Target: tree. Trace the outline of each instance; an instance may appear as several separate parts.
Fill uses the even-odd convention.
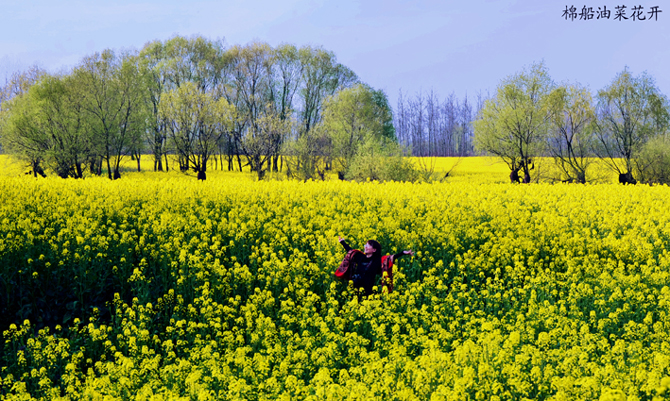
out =
[[[323,102],[328,97],[343,89],[350,87],[359,81],[356,74],[344,65],[337,63],[334,53],[325,50],[321,48],[306,47],[300,48],[299,55],[303,70],[302,85],[300,89],[301,105],[299,114],[300,118],[300,134],[306,133],[320,121]]]
[[[548,149],[561,173],[563,181],[585,183],[587,169],[592,161],[592,150],[595,138],[594,134],[595,114],[591,93],[585,88],[578,85],[563,85],[555,89],[550,95],[549,101],[551,110],[551,126],[548,137]]]
[[[667,99],[656,87],[652,78],[644,72],[639,77],[633,77],[626,67],[622,72],[617,75],[610,85],[598,92],[598,101],[596,134],[598,142],[596,153],[611,169],[619,173],[619,183],[635,183],[634,172],[636,160],[647,141],[657,134],[663,133],[667,130],[670,118]]]
[[[217,149],[217,143],[227,130],[231,129],[235,111],[233,107],[223,98],[215,100],[211,94],[202,92],[194,83],[186,82],[179,87],[165,94],[160,105],[161,118],[165,121],[171,141],[181,156],[187,160],[199,180],[206,180],[206,174],[208,161]]]
[[[85,58],[80,66],[74,71],[73,76],[79,79],[84,109],[89,119],[89,125],[93,136],[92,141],[95,145],[92,163],[95,164],[96,157],[106,162],[109,179],[120,179],[120,164],[124,156],[137,146],[145,129],[141,80],[135,56],[130,54],[120,55],[108,50]]]
[[[32,66],[26,70],[14,72],[4,86],[0,87],[0,144],[2,144],[2,121],[9,118],[9,114],[10,102],[15,98],[28,92],[29,88],[42,78],[47,73],[38,66]],[[33,151],[23,152],[21,144],[15,143],[12,152],[16,152],[29,163],[30,168],[34,175],[45,175],[41,164],[43,161],[43,155],[39,155]],[[11,137],[10,135],[9,142],[19,139],[21,137]],[[21,112],[29,112],[29,110],[24,110]]]
[[[327,99],[324,105],[323,128],[331,139],[333,152],[332,156],[340,177],[344,177],[349,169],[354,158],[357,154],[359,146],[364,143],[370,138],[380,143],[383,138],[393,141],[396,137],[388,138],[392,133],[388,129],[388,124],[392,117],[389,110],[383,106],[385,101],[381,102],[375,98],[375,91],[369,87],[358,83],[353,87],[341,90],[335,95]]]
[[[167,79],[167,90],[178,88],[187,83],[191,83],[203,93],[210,93],[216,101],[221,95],[219,90],[223,77],[222,73],[224,62],[224,45],[222,40],[212,41],[200,36],[194,36],[190,38],[176,36],[163,44],[163,52],[164,58],[161,64]],[[189,159],[182,155],[178,155],[180,168],[183,172],[189,169]]]
[[[30,162],[35,175],[42,170],[41,164],[42,160],[55,171],[59,177],[83,178],[83,164],[91,153],[90,127],[85,117],[79,82],[71,76],[54,76],[46,75],[25,93],[16,97],[8,103],[7,114],[2,119],[2,140],[8,151]]]
[[[333,151],[333,141],[321,124],[292,140],[285,141],[282,148],[283,152],[286,156],[287,170],[288,177],[295,177],[305,180],[317,178],[325,180],[325,175],[332,157]]]
[[[475,132],[475,145],[478,150],[498,156],[507,164],[512,172],[510,176],[513,182],[518,182],[518,172],[523,171],[524,177],[523,182],[530,182],[530,172],[534,166],[532,159],[543,154],[550,115],[547,100],[553,84],[543,63],[531,65],[528,69],[507,78],[498,86],[495,97],[486,101],[478,119],[474,122]]]
[[[396,112],[394,116],[394,125],[398,140],[402,144],[410,147],[413,156],[436,156],[440,157],[449,156],[464,156],[473,154],[472,143],[472,120],[473,111],[466,95],[460,102],[453,93],[441,101],[432,90],[426,98],[420,91],[414,97],[407,98],[400,91]],[[421,159],[431,171],[434,167],[434,159],[430,158]]]
[[[139,66],[142,79],[142,87],[145,88],[145,105],[146,119],[148,126],[145,132],[145,140],[152,152],[154,163],[154,171],[163,171],[163,157],[165,157],[165,171],[169,169],[166,146],[167,142],[167,135],[166,128],[160,117],[159,108],[163,93],[167,90],[167,76],[164,66],[165,52],[163,43],[159,41],[153,41],[144,46],[139,55]]]
[[[273,50],[273,59],[269,66],[270,76],[269,88],[270,90],[270,103],[273,107],[273,112],[283,121],[289,120],[293,117],[294,109],[294,99],[302,80],[303,66],[300,61],[298,49],[293,45],[287,44],[283,44]],[[279,171],[280,167],[278,164],[279,152],[283,143],[278,143],[275,147],[276,151],[272,159],[272,167],[274,171]],[[286,135],[283,135],[277,138],[283,140]]]
[[[163,57],[162,67],[170,84],[172,89],[180,87],[184,83],[193,83],[203,93],[214,91],[222,79],[224,45],[222,40],[212,41],[200,36],[188,38],[176,36],[165,42],[162,47]]]
[[[250,125],[248,130],[242,141],[242,148],[247,158],[251,171],[255,172],[259,180],[263,179],[265,172],[270,169],[270,161],[273,155],[277,154],[284,138],[291,130],[292,120],[283,120],[277,115],[270,113],[266,113],[255,120],[254,124]],[[267,164],[268,167],[263,167]]]
[[[345,176],[347,179],[359,181],[370,180],[393,181],[415,181],[420,177],[420,173],[409,159],[403,157],[403,151],[398,143],[385,137],[376,138],[371,136],[366,138],[364,142],[357,146],[356,155],[351,162]]]
[[[163,171],[163,157],[165,161],[165,170],[169,169],[168,161],[167,134],[165,124],[160,118],[160,104],[163,96],[167,91],[177,88],[188,82],[195,84],[198,89],[204,93],[211,93],[214,97],[218,98],[223,75],[225,61],[223,40],[211,41],[200,36],[188,37],[176,36],[164,42],[154,41],[146,44],[140,52],[139,57],[139,65],[145,89],[146,117],[149,128],[145,133],[146,141],[152,151],[154,160],[154,171]],[[187,160],[180,159],[182,169],[188,169]]]
[[[247,162],[260,178],[263,174],[263,164],[257,164],[261,161],[265,162],[271,155],[266,153],[274,149],[279,145],[270,142],[278,138],[267,138],[262,136],[267,132],[274,132],[273,128],[268,131],[264,128],[274,125],[269,123],[276,116],[274,108],[271,71],[274,60],[272,49],[267,43],[255,42],[243,47],[237,45],[227,51],[228,60],[227,65],[230,71],[230,84],[223,86],[224,95],[229,102],[235,106],[237,113],[233,130],[231,131],[240,171],[242,170],[240,154],[246,156]]]
[[[33,94],[24,93],[16,96],[4,103],[2,112],[0,112],[0,140],[5,151],[25,161],[29,164],[32,173],[36,178],[38,174],[45,177],[43,166],[45,154],[49,149],[50,143],[49,138],[42,126],[37,102]]]
[[[650,184],[670,184],[670,134],[666,133],[665,134],[657,135],[647,141],[636,160],[636,165],[635,172],[640,182]]]
[[[373,110],[375,114],[375,119],[381,122],[381,136],[393,142],[397,142],[397,139],[393,122],[393,114],[388,102],[388,98],[386,94],[383,90],[375,90],[370,88],[373,103],[377,106]]]
[[[33,87],[40,102],[41,117],[44,123],[42,125],[50,137],[51,142],[47,154],[47,159],[60,177],[66,177],[83,178],[83,170],[82,166],[91,153],[92,144],[89,124],[84,115],[84,108],[78,81],[73,76],[55,77],[48,77]]]
[[[16,96],[26,93],[30,87],[42,78],[47,72],[37,65],[29,67],[26,71],[18,71],[14,72],[4,86],[0,87],[0,111],[4,110],[3,103],[10,100]]]

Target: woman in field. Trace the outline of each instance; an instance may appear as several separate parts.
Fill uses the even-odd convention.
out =
[[[363,252],[353,249],[345,242],[344,238],[338,236],[339,241],[347,252],[345,259],[348,263],[350,271],[348,278],[352,280],[355,288],[363,288],[365,296],[372,294],[372,288],[374,284],[376,276],[386,272],[388,276],[381,284],[388,287],[390,293],[392,290],[392,273],[391,269],[393,262],[404,255],[414,255],[413,250],[406,250],[394,255],[387,255],[383,257],[381,245],[376,240],[370,240],[365,243]]]

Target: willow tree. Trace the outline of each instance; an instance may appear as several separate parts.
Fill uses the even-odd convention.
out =
[[[75,69],[73,76],[79,81],[84,109],[89,122],[95,154],[90,161],[92,170],[96,170],[95,166],[105,160],[109,179],[120,179],[120,166],[122,159],[140,144],[142,135],[146,130],[144,111],[144,90],[135,55],[116,53],[110,49],[84,58],[81,64]],[[101,168],[97,166],[97,173],[101,173]]]
[[[548,138],[548,149],[562,175],[563,181],[585,183],[587,179],[587,169],[594,159],[592,155],[595,138],[595,111],[591,94],[588,89],[576,84],[561,85],[550,94],[551,122]]]
[[[81,90],[79,82],[71,76],[54,76],[46,75],[25,92],[4,105],[8,108],[2,119],[2,141],[8,152],[29,161],[35,174],[40,172],[42,161],[54,170],[59,177],[83,178],[83,167],[91,151],[90,127],[84,111]]]
[[[655,85],[653,79],[645,73],[635,78],[626,68],[618,74],[610,85],[598,92],[598,114],[596,135],[598,139],[597,154],[610,168],[618,173],[620,183],[636,183],[633,173],[636,168],[637,159],[648,140],[659,134],[663,134],[668,129],[670,117],[667,99]]]
[[[254,124],[250,125],[248,131],[244,136],[241,148],[245,153],[251,171],[255,172],[259,180],[264,178],[266,171],[270,171],[271,165],[271,158],[278,153],[285,138],[292,128],[293,120],[281,119],[278,115],[271,113],[267,113],[262,115],[255,120]]]
[[[155,171],[168,170],[167,130],[160,117],[160,105],[164,94],[189,82],[196,85],[199,90],[204,93],[214,93],[218,90],[223,76],[224,54],[223,41],[212,41],[200,36],[187,37],[176,36],[166,41],[155,41],[147,43],[139,53],[139,66],[143,80],[143,84],[146,89],[145,97],[148,128],[145,133],[145,139],[153,154]],[[187,163],[181,158],[181,167],[188,168]]]
[[[227,131],[231,129],[235,115],[235,109],[223,98],[215,99],[212,94],[203,92],[193,83],[187,82],[165,94],[160,104],[160,115],[167,129],[169,139],[179,155],[187,160],[191,169],[197,173],[198,180],[206,180],[207,162],[218,149],[218,142]]]
[[[290,44],[283,44],[273,49],[273,55],[272,62],[269,69],[272,78],[269,86],[271,102],[270,106],[274,110],[272,114],[277,116],[281,120],[284,125],[292,125],[290,121],[293,116],[296,93],[302,82],[302,75],[304,67],[300,61],[298,48]],[[276,138],[282,141],[274,146],[275,154],[271,157],[273,170],[278,172],[281,168],[279,163],[280,156],[279,151],[282,147],[286,134]]]
[[[500,157],[510,168],[512,181],[518,181],[519,172],[523,172],[524,182],[530,182],[532,169],[534,165],[532,161],[535,157],[542,155],[545,148],[546,138],[550,117],[550,110],[547,97],[553,88],[553,84],[543,63],[535,64],[512,76],[505,78],[496,90],[496,95],[485,102],[478,119],[474,123],[475,147],[480,151]]]
[[[380,96],[385,98],[384,92],[376,91],[364,84],[358,84],[350,88],[344,89],[333,96],[326,99],[323,112],[322,129],[326,132],[332,143],[332,155],[334,167],[338,172],[341,178],[345,176],[358,152],[361,145],[371,140],[381,147],[383,140],[396,142],[394,132],[388,128],[389,123],[392,123],[393,117],[387,101],[378,99]]]
[[[225,56],[224,70],[228,80],[225,85],[221,86],[222,94],[230,104],[234,105],[237,113],[229,141],[229,168],[232,167],[233,152],[237,155],[238,168],[242,170],[242,155],[246,156],[248,164],[256,156],[254,152],[267,150],[267,146],[257,146],[256,136],[263,131],[259,124],[260,118],[265,116],[274,114],[274,109],[267,106],[275,103],[271,96],[272,78],[270,72],[274,58],[272,48],[265,42],[253,42],[245,46],[233,46],[226,51]],[[255,145],[247,147],[250,143]]]
[[[44,166],[46,154],[50,146],[50,139],[43,127],[44,122],[41,117],[35,96],[26,93],[15,96],[10,100],[4,102],[3,109],[0,113],[0,142],[4,151],[27,163],[35,177],[39,174],[45,177]]]
[[[13,154],[26,162],[34,175],[45,175],[43,168],[44,156],[44,144],[43,133],[37,125],[35,119],[36,108],[31,104],[31,100],[27,93],[32,86],[47,74],[44,70],[36,66],[33,66],[24,71],[17,71],[13,73],[4,86],[0,87],[0,144],[4,150]],[[12,113],[18,115],[10,119]]]
[[[307,132],[319,122],[321,117],[325,99],[336,94],[340,90],[351,87],[359,81],[355,73],[347,67],[337,62],[335,54],[320,47],[314,47],[304,46],[299,51],[299,56],[302,67],[302,83],[299,90],[300,102],[298,117],[301,127],[299,133],[303,134]]]
[[[154,41],[146,44],[139,53],[139,66],[143,83],[145,90],[145,104],[147,129],[144,135],[146,143],[151,151],[154,161],[153,171],[163,171],[163,157],[165,157],[165,171],[169,170],[167,151],[167,135],[166,128],[161,120],[159,108],[163,94],[167,91],[168,83],[166,70],[164,67],[164,61],[166,57],[163,43],[159,41]]]

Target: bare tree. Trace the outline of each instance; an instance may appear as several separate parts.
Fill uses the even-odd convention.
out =
[[[470,155],[474,153],[473,143],[474,137],[473,127],[472,123],[473,119],[473,112],[471,104],[468,101],[467,94],[459,107],[460,113],[459,117],[460,131],[460,136],[458,139],[458,143],[456,148],[458,156]]]
[[[24,71],[15,71],[0,89],[0,113],[3,109],[3,103],[10,100],[16,96],[26,93],[30,87],[45,75],[47,72],[35,64]]]
[[[445,100],[440,101],[437,95],[432,91],[426,96],[420,92],[413,97],[407,97],[400,91],[397,108],[394,118],[394,124],[399,142],[410,147],[413,155],[419,157],[467,156],[473,154],[473,130],[472,125],[474,114],[473,109],[466,96],[461,103],[452,92]],[[430,170],[429,161],[425,159],[426,169]],[[482,106],[483,101],[477,107],[478,111]]]

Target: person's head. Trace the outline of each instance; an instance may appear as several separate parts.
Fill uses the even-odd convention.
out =
[[[368,240],[370,241],[367,241],[364,247],[364,253],[367,255],[371,255],[374,257],[381,257],[382,253],[381,246],[377,241],[373,240]]]

